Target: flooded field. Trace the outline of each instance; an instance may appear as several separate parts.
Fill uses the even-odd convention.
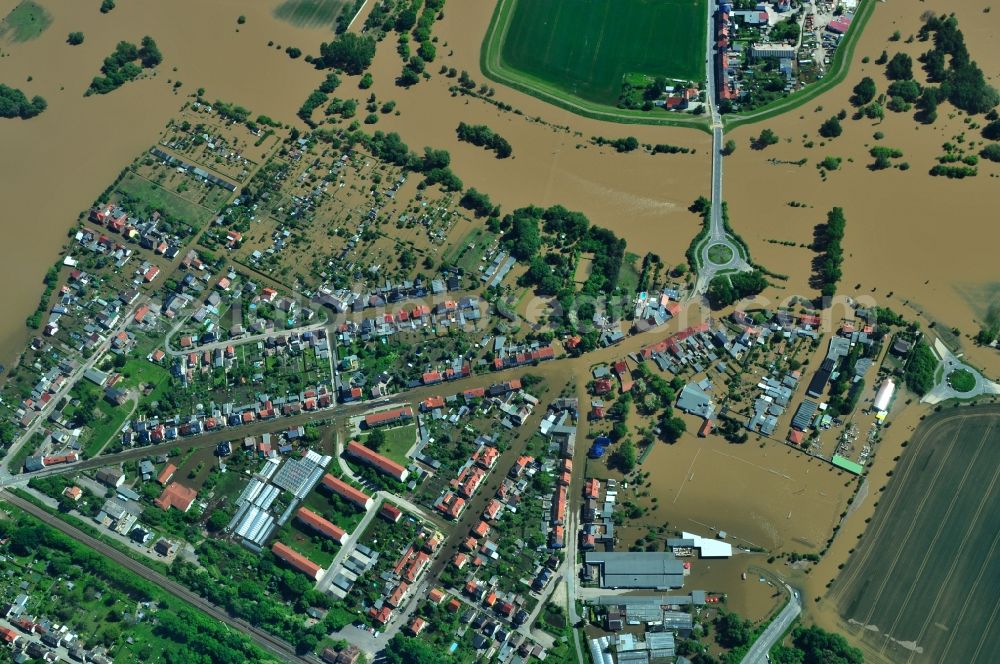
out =
[[[883,66],[874,63],[883,50],[912,54],[917,81],[925,81],[916,58],[930,47],[930,42],[906,41],[921,28],[920,12],[955,12],[972,56],[995,87],[1000,70],[1000,61],[994,56],[1000,29],[1000,15],[985,12],[981,2],[933,0],[916,6],[908,3],[879,3],[862,36],[846,80],[832,91],[785,115],[731,132],[739,148],[726,161],[725,195],[734,227],[749,242],[753,258],[774,271],[791,275],[783,290],[771,289],[776,297],[797,293],[816,295],[807,285],[813,252],[807,248],[814,228],[833,206],[843,206],[846,218],[844,275],[838,291],[846,295],[866,294],[901,312],[910,299],[941,324],[958,327],[964,335],[975,334],[986,307],[985,297],[995,298],[997,229],[989,220],[996,201],[1000,165],[980,159],[978,176],[955,181],[927,174],[943,151],[942,144],[964,133],[967,141],[981,140],[978,130],[967,127],[966,116],[947,103],[941,105],[937,122],[921,126],[912,114],[887,111],[884,121],[853,120],[849,100],[853,86],[864,76],[872,76],[881,94],[888,86]],[[867,151],[876,143],[901,150],[910,170],[869,171],[873,159]],[[841,137],[825,141],[818,134],[819,125],[842,108],[848,111]],[[762,151],[750,150],[750,142],[764,127],[774,130],[782,141]],[[828,156],[843,158],[839,169],[822,178],[816,164]],[[976,364],[990,363],[993,375],[1000,371],[996,353],[971,351]],[[887,41],[894,30],[901,31],[901,41]],[[803,166],[771,161],[792,162],[808,159]],[[792,201],[804,203],[806,207],[790,207]],[[793,243],[788,247],[768,240]],[[875,131],[885,135],[877,142]]]
[[[732,445],[715,436],[700,440],[687,433],[675,446],[658,444],[642,466],[657,477],[652,492],[660,506],[656,518],[669,520],[672,528],[691,529],[707,537],[722,529],[734,545],[763,548],[773,552],[819,553],[830,535],[853,489],[850,475],[777,443]],[[696,431],[697,425],[692,418],[687,431]]]

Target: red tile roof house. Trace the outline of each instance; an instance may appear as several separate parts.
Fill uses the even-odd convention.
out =
[[[405,482],[409,475],[409,471],[399,464],[383,456],[378,454],[355,441],[350,441],[347,446],[346,451],[347,456],[351,457],[362,463],[371,467],[381,473],[391,477],[401,482]]]
[[[6,627],[0,627],[0,636],[5,644],[12,644],[16,642],[21,636],[21,635],[14,631]]]
[[[302,506],[296,513],[296,517],[300,522],[322,535],[342,545],[346,544],[348,540],[348,534],[343,530],[319,515]]]
[[[197,491],[179,484],[177,482],[173,482],[166,487],[158,498],[154,500],[154,504],[167,512],[172,507],[186,513],[190,508],[197,496]]]
[[[377,610],[373,607],[369,609],[369,616],[373,618],[377,622],[382,625],[387,624],[392,619],[393,611],[389,606],[383,606],[381,610]]]
[[[389,503],[384,503],[379,513],[385,519],[392,523],[396,523],[402,518],[402,511],[395,506]]]
[[[425,628],[427,624],[425,620],[419,617],[415,617],[412,621],[408,627],[408,629],[414,636],[418,636]]]
[[[394,608],[398,608],[405,598],[409,589],[409,584],[405,582],[400,582],[386,600],[386,604]]]
[[[476,464],[485,469],[492,469],[495,465],[500,455],[499,451],[495,448],[487,445],[485,445],[476,450],[476,452],[472,455],[472,459]]]
[[[362,510],[366,510],[372,505],[372,498],[363,492],[330,474],[325,474],[322,479],[323,486],[347,501],[353,504]]]
[[[413,419],[413,413],[409,405],[397,408],[370,414],[365,416],[365,427],[370,429],[376,427],[403,421],[408,421]]]
[[[293,568],[311,577],[315,580],[318,580],[322,571],[321,567],[304,556],[296,552],[284,544],[276,541],[272,546],[272,553]]]
[[[174,464],[168,463],[163,469],[159,475],[157,479],[158,483],[164,486],[168,483],[175,473],[177,468]]]

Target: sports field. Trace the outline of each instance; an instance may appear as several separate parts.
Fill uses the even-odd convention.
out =
[[[881,501],[869,530],[830,592],[830,598],[835,602],[846,629],[862,644],[867,662],[905,662],[916,664],[943,662],[983,663],[996,662],[1000,648],[1000,502],[1000,407],[994,406],[950,410],[929,417],[915,433]]]
[[[504,11],[497,11],[497,17],[508,21],[501,48],[502,64],[524,76],[588,101],[614,106],[617,101],[624,73],[635,73],[696,81],[704,81],[707,20],[706,0],[500,0],[501,3],[514,3],[508,19]]]

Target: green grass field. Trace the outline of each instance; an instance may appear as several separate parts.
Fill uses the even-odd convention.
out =
[[[503,42],[501,54],[504,64],[531,77],[540,79],[582,99],[612,106],[616,105],[624,74],[636,73],[697,81],[705,80],[706,0],[514,0],[513,14]]]
[[[904,661],[917,664],[948,661],[972,664],[992,662],[1000,648],[997,595],[1000,591],[1000,413],[999,406],[953,409],[928,417],[916,431],[884,494],[872,524],[830,592],[842,618],[841,625],[866,651],[865,661]],[[904,647],[904,643],[915,644],[915,649]]]
[[[405,466],[410,462],[405,453],[416,443],[416,424],[408,424],[401,426],[383,429],[385,436],[385,442],[377,452],[382,455]],[[365,433],[359,437],[359,442],[364,442],[369,434]]]
[[[7,38],[15,42],[27,41],[38,37],[52,23],[52,16],[41,6],[30,0],[26,0],[17,5],[0,23],[0,37]]]
[[[197,230],[202,228],[213,215],[213,211],[183,198],[157,184],[130,171],[121,180],[117,186],[117,191],[124,196],[132,197],[144,203],[153,209],[162,210],[166,213],[180,219]]]
[[[344,8],[350,4],[349,0],[286,0],[274,10],[275,17],[298,27],[310,27],[331,26]]]

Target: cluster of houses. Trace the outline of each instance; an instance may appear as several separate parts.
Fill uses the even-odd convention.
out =
[[[59,392],[66,384],[67,378],[78,366],[70,359],[64,359],[58,364],[51,367],[40,376],[32,388],[29,396],[23,398],[14,412],[14,416],[22,427],[27,428],[52,401]]]
[[[107,498],[93,519],[99,525],[140,545],[149,545],[155,536],[152,531],[139,523],[143,510],[140,495],[133,489],[125,485],[126,475],[119,466],[109,466],[98,470],[95,475],[96,481],[111,489],[115,493]],[[197,491],[172,480],[177,470],[175,465],[168,462],[165,456],[157,460],[165,465],[158,474],[151,459],[145,459],[140,462],[140,471],[143,481],[154,481],[163,488],[162,492],[152,503],[162,510],[176,509],[182,512],[188,512],[197,498]],[[174,545],[161,537],[153,546],[153,550],[162,556],[170,556],[174,551]],[[82,498],[82,490],[77,486],[68,486],[62,494],[70,500],[76,502]]]
[[[182,387],[189,387],[194,381],[197,374],[210,374],[217,370],[229,373],[237,365],[236,348],[234,344],[229,344],[224,348],[220,346],[199,352],[192,337],[186,336],[179,340],[180,347],[186,351],[186,355],[177,356],[171,366],[171,372],[179,381]],[[305,349],[313,349],[317,361],[329,360],[330,351],[325,330],[317,330],[270,337],[260,342],[261,351],[263,358],[286,355],[300,355]],[[332,405],[333,397],[327,385],[320,385],[307,391],[313,392],[312,398],[318,402],[307,408],[305,402],[306,397],[301,398],[303,409],[307,410]],[[258,372],[252,376],[255,383],[263,380],[263,375]],[[319,397],[322,392],[324,405],[318,405]],[[301,401],[293,398],[293,403]]]
[[[460,517],[466,506],[466,502],[474,496],[495,466],[500,456],[500,452],[494,445],[494,439],[487,435],[480,435],[476,442],[478,446],[473,454],[459,469],[455,477],[450,481],[449,486],[438,498],[434,504],[434,508],[445,517],[451,519],[456,519]],[[484,525],[488,533],[488,525]]]
[[[165,226],[159,212],[155,210],[148,219],[142,220],[130,215],[125,208],[117,204],[105,204],[92,208],[88,216],[90,221],[106,229],[109,233],[121,236],[124,240],[138,244],[142,248],[171,259],[177,256],[183,243],[181,238],[168,232],[160,226]],[[77,232],[77,241],[86,248],[101,253],[111,253],[119,268],[123,266],[132,255],[132,251],[123,244],[103,234],[97,235],[86,229]]]
[[[581,524],[579,532],[580,550],[585,551],[592,550],[599,545],[603,545],[609,549],[613,548],[615,537],[613,515],[617,498],[617,482],[614,478],[606,480],[603,487],[601,481],[595,478],[586,478],[583,487],[583,503],[581,509]]]
[[[643,332],[665,324],[680,312],[680,292],[672,288],[664,288],[659,293],[640,292],[636,297],[634,304],[634,332]]]
[[[416,540],[405,549],[389,574],[382,576],[385,582],[383,598],[369,608],[368,615],[378,624],[384,626],[392,620],[395,614],[413,594],[421,578],[428,569],[433,558],[444,542],[445,536],[434,528],[423,526],[420,531]],[[421,622],[411,622],[410,632],[419,635],[426,625],[421,618]]]
[[[716,13],[715,31],[717,93],[720,101],[735,100],[740,96],[741,92],[736,70],[741,62],[747,57],[758,60],[763,59],[774,59],[778,61],[778,67],[790,85],[794,81],[793,62],[795,55],[795,47],[786,43],[754,43],[747,50],[744,43],[735,39],[739,28],[756,28],[760,36],[764,36],[772,18],[768,5],[764,3],[758,3],[751,9],[741,9],[735,10],[730,2],[721,2]],[[777,0],[772,3],[775,13],[784,13],[790,10],[790,0]]]
[[[408,300],[430,297],[437,299],[446,297],[447,293],[460,291],[463,287],[462,276],[456,272],[450,272],[439,278],[428,281],[420,277],[412,281],[408,280],[398,283],[386,283],[369,291],[363,292],[346,289],[335,289],[328,286],[320,286],[313,300],[339,313],[361,313],[370,308],[381,309],[394,304],[400,304],[394,317],[396,323],[407,323],[412,321],[414,312],[420,313],[415,317],[417,323],[423,323],[423,315],[431,316],[432,311],[437,314],[438,302],[432,307],[427,306],[410,310],[401,304]],[[463,298],[463,305],[456,308],[467,310],[479,309],[479,298]],[[458,312],[442,310],[438,315]],[[405,312],[409,317],[398,317]]]
[[[195,164],[186,162],[179,158],[169,154],[159,148],[151,148],[150,153],[162,161],[166,165],[191,174],[198,179],[212,185],[218,186],[230,192],[235,192],[239,189],[235,184],[208,171]],[[216,145],[215,141],[220,141],[221,137],[210,138],[205,144],[215,158],[224,159],[242,165],[249,165],[249,161],[244,158],[238,153],[228,149],[224,144]],[[174,147],[174,144],[168,144],[169,147]]]
[[[314,411],[332,407],[334,401],[331,391],[324,384],[289,396],[271,398],[264,394],[255,402],[239,405],[230,402],[214,407],[209,411],[188,415],[178,415],[168,418],[142,418],[131,421],[128,428],[122,433],[122,443],[126,446],[144,446],[252,423],[259,420],[265,421],[275,419],[281,416],[292,416],[304,411]]]
[[[19,663],[32,661],[61,662],[64,655],[75,662],[90,662],[94,664],[111,664],[113,658],[103,646],[88,648],[78,635],[67,626],[56,623],[44,616],[27,614],[27,604],[30,598],[27,594],[20,593],[13,602],[0,607],[0,641],[11,650],[10,661]],[[135,615],[141,618],[141,608]]]

